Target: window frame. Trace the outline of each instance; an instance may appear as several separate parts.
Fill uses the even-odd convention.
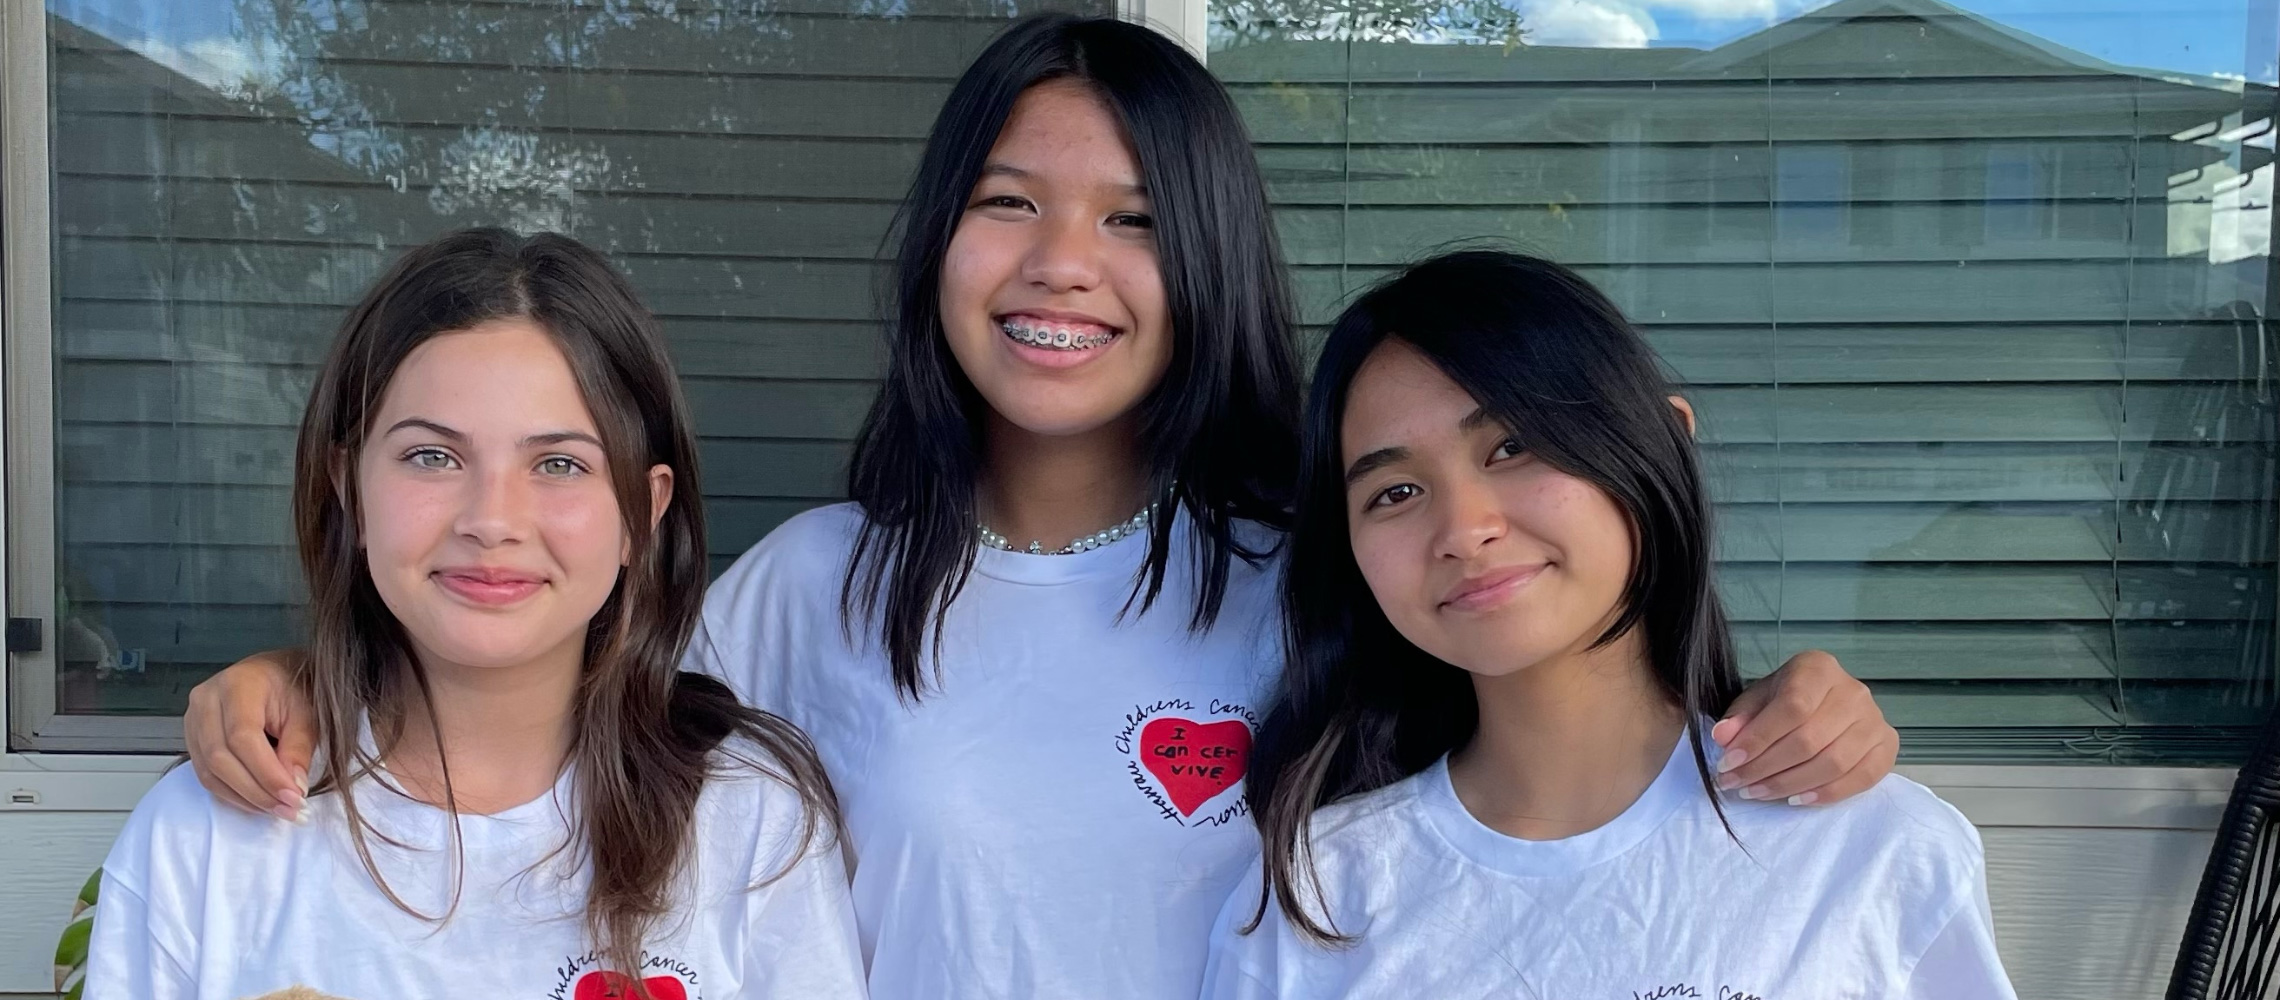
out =
[[[55,561],[53,311],[49,88],[45,0],[0,0],[0,184],[0,427],[8,486],[0,498],[0,565],[5,565],[8,615],[38,619],[43,633],[40,652],[7,653],[0,671],[0,711],[7,739],[0,743],[0,812],[128,810],[182,748],[178,717],[73,716],[55,712],[54,604]],[[2144,765],[2045,765],[1941,764],[1903,766],[1899,771],[1936,788],[1980,825],[2213,829],[2235,769]],[[1200,54],[1207,50],[1205,0],[1117,0],[1121,16],[1148,23]]]

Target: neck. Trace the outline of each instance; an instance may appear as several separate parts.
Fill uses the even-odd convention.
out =
[[[405,710],[401,735],[380,751],[389,773],[411,796],[435,806],[445,804],[444,761],[449,759],[450,799],[462,813],[491,814],[537,799],[555,785],[568,754],[582,662],[583,635],[579,633],[562,646],[528,663],[507,667],[468,667],[419,650],[420,661],[427,677],[432,717],[422,709],[414,683],[407,677]]]
[[[1606,825],[1636,801],[1665,766],[1684,725],[1683,712],[1656,685],[1641,641],[1635,632],[1598,650],[1574,651],[1503,676],[1474,675],[1480,726],[1471,742],[1451,757],[1450,775],[1460,800],[1479,821],[1509,836],[1532,840],[1564,839]]]
[[[1082,435],[1046,436],[1020,429],[993,414],[985,439],[985,471],[979,483],[979,509],[982,522],[1020,549],[1035,539],[1049,552],[1132,517],[1146,504],[1147,481],[1140,464],[1136,426],[1127,418]]]

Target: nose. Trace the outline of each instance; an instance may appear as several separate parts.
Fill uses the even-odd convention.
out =
[[[1101,284],[1103,271],[1100,256],[1100,233],[1091,220],[1074,214],[1047,218],[1037,229],[1037,238],[1024,262],[1024,280],[1051,294],[1089,290]]]
[[[527,536],[530,519],[531,495],[527,479],[511,466],[468,477],[468,485],[454,529],[456,533],[484,548],[492,548],[519,542]]]
[[[1510,528],[1495,491],[1484,482],[1461,478],[1456,481],[1442,484],[1435,555],[1463,562],[1472,559],[1481,549],[1504,536]]]

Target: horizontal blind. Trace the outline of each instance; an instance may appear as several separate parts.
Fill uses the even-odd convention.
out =
[[[1762,675],[1798,649],[1824,647],[1872,685],[1914,759],[2222,759],[2272,702],[2274,434],[2265,324],[2272,302],[2270,244],[2246,245],[2240,225],[2270,226],[2270,146],[2243,145],[2241,125],[2272,115],[2272,87],[2117,68],[1933,0],[1846,0],[1714,48],[1605,49],[1373,41],[1244,30],[1222,15],[1210,64],[1234,88],[1258,143],[1310,325],[1324,324],[1356,289],[1450,241],[1487,236],[1572,264],[1613,295],[1690,387],[1721,517],[1720,581],[1747,674]],[[2261,172],[2262,202],[2224,202]]]
[[[295,641],[300,595],[288,501],[294,431],[311,379],[343,311],[398,251],[452,227],[479,224],[566,231],[611,252],[662,318],[696,414],[715,572],[793,512],[839,497],[847,447],[873,391],[880,358],[872,262],[939,103],[962,68],[1009,18],[1041,8],[1107,11],[1089,0],[730,1],[635,4],[542,0],[366,0],[342,4],[153,5],[125,0],[54,0],[50,10],[57,294],[59,689],[65,713],[175,713],[194,682],[245,653]],[[208,8],[235,9],[235,16],[197,21]]]

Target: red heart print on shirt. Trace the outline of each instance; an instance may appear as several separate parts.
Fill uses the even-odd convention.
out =
[[[632,978],[619,972],[598,970],[587,974],[578,981],[573,994],[574,1000],[633,1000],[636,996]],[[686,988],[679,979],[671,977],[650,977],[641,981],[652,1000],[687,1000]]]
[[[1249,726],[1237,718],[1201,725],[1185,718],[1159,717],[1148,722],[1140,732],[1139,747],[1143,765],[1162,785],[1173,806],[1184,816],[1192,816],[1198,807],[1243,779],[1253,739]]]

